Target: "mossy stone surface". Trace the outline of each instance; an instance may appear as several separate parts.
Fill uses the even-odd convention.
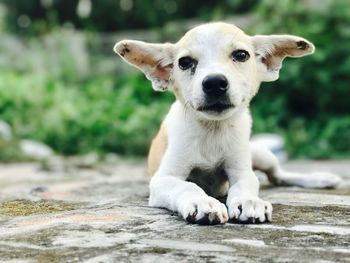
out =
[[[0,215],[16,217],[17,216],[26,216],[42,214],[54,213],[73,210],[80,206],[76,204],[62,201],[52,200],[44,200],[34,201],[22,199],[23,200],[12,200],[0,202]]]
[[[297,263],[316,262],[350,262],[350,179],[350,164],[329,162],[324,165],[338,171],[346,171],[342,174],[344,181],[338,188],[331,190],[321,190],[286,187],[273,187],[266,185],[261,189],[261,196],[273,203],[273,221],[267,224],[247,225],[228,223],[224,225],[204,226],[189,224],[176,214],[163,209],[148,207],[148,180],[145,162],[129,162],[121,161],[116,164],[100,164],[87,168],[62,161],[47,169],[43,170],[39,164],[0,165],[0,262],[86,262],[90,263],[105,262],[265,262],[293,262]],[[295,162],[286,164],[304,172],[311,163],[307,162]]]

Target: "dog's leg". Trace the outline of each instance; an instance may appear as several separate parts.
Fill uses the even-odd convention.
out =
[[[150,186],[150,193],[149,206],[165,208],[177,212],[188,222],[200,224],[217,224],[226,223],[228,220],[228,216],[227,209],[224,204],[220,202],[216,199],[207,195],[204,190],[194,183],[185,181],[177,177],[156,173],[156,175],[151,179]]]
[[[247,171],[228,169],[227,172],[229,180],[230,186],[226,203],[228,207],[229,217],[236,221],[251,223],[260,222],[271,221],[272,215],[272,205],[268,202],[263,200],[258,197],[259,187],[259,182],[256,176],[252,170],[245,170]]]
[[[308,188],[331,188],[335,187],[340,183],[341,179],[339,176],[326,172],[301,173],[291,172],[284,171],[279,164],[277,159],[271,151],[265,148],[255,145],[251,142],[251,147],[253,164],[253,168],[259,170],[263,172],[267,175],[268,179],[271,183],[275,185],[294,186],[298,186]]]
[[[242,139],[236,141],[235,148],[232,149],[232,156],[228,157],[226,164],[225,171],[227,175],[229,183],[229,189],[226,203],[228,208],[229,218],[235,221],[250,223],[271,221],[272,215],[272,205],[268,202],[263,200],[258,197],[259,187],[259,181],[252,168],[251,155],[249,147],[249,142]]]

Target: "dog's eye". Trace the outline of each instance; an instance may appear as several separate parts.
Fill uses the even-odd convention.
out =
[[[196,61],[192,58],[187,56],[185,57],[180,58],[178,62],[179,66],[180,69],[182,70],[186,70],[190,68],[194,65],[195,65]]]
[[[247,61],[250,57],[249,53],[247,51],[243,50],[237,50],[232,53],[232,57],[234,61],[243,62]]]

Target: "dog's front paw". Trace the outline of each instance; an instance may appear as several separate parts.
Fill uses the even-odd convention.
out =
[[[196,200],[191,200],[186,204],[184,204],[181,210],[181,213],[185,220],[191,223],[206,225],[223,224],[228,221],[228,214],[226,206],[222,203],[214,198],[208,196],[208,197],[201,198]]]
[[[236,197],[238,198],[233,198],[227,203],[228,207],[229,217],[232,221],[236,222],[247,223],[262,223],[267,221],[271,221],[272,217],[272,206],[270,202],[264,201],[257,197],[249,197],[244,198]]]

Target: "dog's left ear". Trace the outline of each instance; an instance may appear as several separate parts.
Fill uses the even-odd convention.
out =
[[[311,54],[313,53],[315,49],[314,45],[305,39],[297,36],[287,35],[257,35],[252,37],[252,43],[254,48],[255,56],[257,62],[258,70],[261,76],[261,81],[273,81],[279,78],[279,71],[282,65],[283,59],[287,57],[300,57]]]
[[[168,88],[170,76],[173,68],[173,62],[172,55],[173,45],[168,43],[164,44],[153,44],[140,41],[128,40],[124,40],[117,43],[114,47],[114,51],[122,57],[125,61],[143,71],[146,76],[152,83],[153,88],[158,91],[164,91]]]

